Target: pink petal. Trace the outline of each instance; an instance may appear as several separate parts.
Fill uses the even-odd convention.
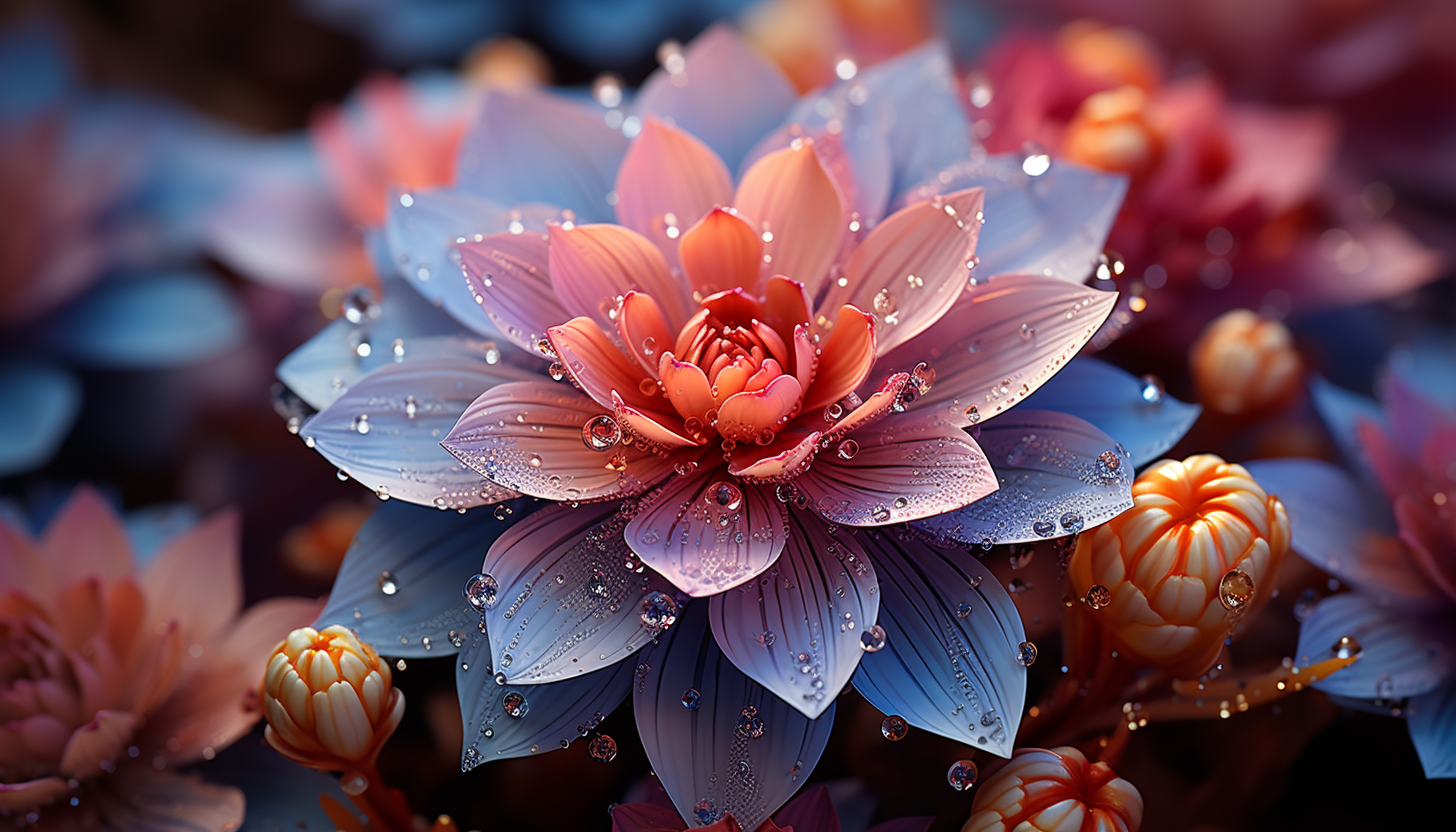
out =
[[[717,407],[711,385],[702,369],[696,365],[676,361],[671,352],[663,354],[659,373],[663,390],[669,401],[683,418],[696,418],[705,426],[710,421],[708,413]]]
[[[507,233],[488,236],[478,242],[467,242],[458,245],[466,281],[489,319],[503,335],[517,345],[533,353],[537,353],[539,340],[545,337],[548,327],[571,319],[554,292],[548,270],[549,244],[545,235]]]
[[[845,203],[809,142],[801,142],[762,157],[747,171],[734,197],[734,205],[755,230],[773,236],[764,246],[769,260],[766,269],[773,274],[781,274],[805,284],[811,295],[815,293],[833,260],[847,229]]]
[[[188,645],[204,642],[232,622],[242,608],[243,594],[240,558],[240,522],[236,511],[218,513],[168,542],[146,569],[142,582],[148,606],[154,617],[163,620],[176,619],[181,627],[181,635]]]
[[[655,382],[638,363],[624,354],[595,322],[585,317],[579,317],[548,330],[548,338],[560,362],[576,385],[604,407],[612,408],[613,392],[634,406],[662,411],[667,405],[658,394]]]
[[[668,451],[681,448],[691,448],[703,444],[706,440],[687,435],[681,418],[654,412],[649,413],[629,406],[618,397],[615,401],[614,409],[617,420],[624,432],[632,436],[635,442],[639,440],[660,451]]]
[[[897,402],[903,403],[904,393],[912,380],[910,373],[896,373],[886,380],[879,390],[867,398],[864,402],[837,421],[823,436],[828,441],[837,440],[876,421],[890,413]]]
[[[644,235],[672,257],[678,250],[676,239],[681,230],[695,223],[716,206],[728,204],[733,196],[732,176],[718,155],[693,136],[648,115],[624,158],[616,179],[616,215],[621,224]]]
[[[845,303],[876,312],[879,319],[877,350],[880,355],[920,334],[948,311],[964,290],[981,223],[977,219],[983,204],[984,191],[979,187],[912,204],[888,217],[871,231],[849,260],[845,288],[832,283],[821,308],[836,309]]]
[[[484,477],[518,491],[545,499],[581,501],[627,496],[644,490],[672,473],[671,463],[637,447],[624,440],[599,451],[587,445],[583,438],[584,425],[611,412],[572,389],[548,382],[524,382],[499,385],[485,392],[472,403],[441,444],[458,459]]]
[[[48,526],[42,540],[42,548],[54,574],[72,580],[91,575],[108,583],[130,574],[133,569],[131,546],[119,517],[96,491],[85,486],[77,488]]]
[[[1403,494],[1395,499],[1394,508],[1401,541],[1408,547],[1411,559],[1425,575],[1426,579],[1452,600],[1456,602],[1456,558],[1452,557],[1450,542],[1435,512],[1427,508],[1427,500],[1419,504],[1408,495]]]
[[[729,397],[719,409],[717,430],[725,439],[752,442],[769,431],[776,431],[799,410],[802,388],[793,376],[782,375],[769,382],[762,390],[741,392]]]
[[[769,446],[745,445],[733,453],[728,469],[729,473],[750,481],[769,482],[785,481],[798,475],[809,466],[818,450],[821,433],[817,431],[805,431],[793,429],[779,434]]]
[[[109,788],[99,791],[93,798],[99,806],[92,807],[107,819],[107,828],[137,832],[171,832],[175,830],[225,830],[241,828],[245,803],[243,793],[237,788],[209,783],[196,776],[153,770],[148,766],[124,766],[110,778]]]
[[[646,500],[624,531],[629,546],[646,564],[665,576],[678,588],[695,597],[711,595],[748,581],[770,567],[782,551],[788,534],[786,509],[764,491],[728,477],[721,466],[702,467],[687,475],[674,477]]]
[[[656,376],[661,355],[672,347],[672,334],[661,308],[651,296],[632,291],[625,294],[618,310],[618,332],[630,353],[648,373]]]
[[[830,336],[819,355],[813,384],[805,396],[804,412],[813,411],[838,401],[863,382],[875,361],[876,324],[873,316],[849,304],[840,308],[838,317]]]
[[[35,541],[24,531],[13,526],[6,520],[0,518],[0,596],[14,589],[23,589],[39,597],[49,597],[53,591],[53,580],[51,571]]]
[[[51,776],[22,782],[12,783],[0,782],[0,808],[11,813],[23,813],[52,803],[72,791],[65,778]]]
[[[983,453],[961,429],[908,416],[888,419],[854,436],[860,448],[850,460],[844,460],[834,454],[823,454],[809,470],[793,481],[816,512],[831,522],[857,526],[877,526],[923,518],[965,506],[998,489],[997,479]]]
[[[807,324],[795,325],[792,342],[795,356],[794,374],[799,381],[803,389],[810,390],[817,371],[818,361],[818,351],[814,344],[810,329]]]
[[[757,231],[744,219],[729,210],[715,208],[699,220],[683,234],[678,244],[678,257],[692,290],[704,296],[735,288],[754,289],[758,283],[762,266],[763,242]]]
[[[131,713],[102,710],[95,713],[90,722],[76,730],[67,742],[58,771],[64,775],[81,779],[103,774],[102,763],[115,763],[124,759],[124,748],[131,741],[136,719]]]
[[[618,306],[618,299],[631,289],[653,297],[663,309],[670,326],[679,326],[688,316],[688,300],[681,281],[672,275],[662,253],[648,239],[629,229],[614,225],[599,224],[568,227],[554,225],[549,232],[549,270],[554,291],[565,309],[574,315],[592,317],[607,331],[615,327],[612,317]]]

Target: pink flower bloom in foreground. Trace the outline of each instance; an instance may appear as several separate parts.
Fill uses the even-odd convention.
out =
[[[146,828],[236,828],[243,816],[242,793],[175,771],[180,766],[210,758],[248,732],[258,717],[253,700],[257,669],[282,634],[313,617],[318,604],[294,598],[271,599],[241,613],[242,593],[236,515],[222,514],[171,540],[145,569],[138,571],[122,522],[93,491],[82,489],[71,498],[38,541],[0,520],[0,815],[19,815],[36,828],[63,830],[134,830]]]

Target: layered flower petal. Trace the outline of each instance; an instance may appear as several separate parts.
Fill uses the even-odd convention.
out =
[[[764,436],[770,438],[799,410],[802,392],[798,382],[793,376],[781,375],[774,378],[759,390],[748,390],[732,395],[723,402],[719,410],[716,430],[727,440],[747,442],[761,441]]]
[[[503,336],[521,348],[534,353],[550,327],[570,318],[552,288],[548,267],[548,238],[545,234],[525,233],[507,233],[488,236],[478,241],[469,241],[458,246],[466,283],[479,307]]]
[[[603,224],[568,227],[554,225],[550,231],[549,268],[553,290],[569,314],[593,318],[604,330],[612,330],[619,299],[631,289],[653,296],[664,311],[671,326],[679,325],[688,318],[687,295],[680,280],[673,276],[661,252],[646,238],[634,231],[620,226]]]
[[[1423,766],[1427,778],[1456,778],[1456,685],[1448,684],[1441,689],[1413,698],[1409,704],[1409,731]]]
[[[624,158],[616,180],[616,215],[621,224],[640,233],[669,253],[676,248],[674,241],[684,228],[696,222],[716,206],[728,205],[733,195],[732,177],[717,154],[693,136],[654,117],[648,117]]]
[[[609,409],[614,406],[614,394],[635,407],[659,411],[667,410],[667,403],[658,396],[657,386],[638,362],[624,354],[595,322],[586,317],[578,317],[547,330],[551,346],[562,366],[577,386],[599,404]]]
[[[730,210],[715,207],[684,232],[678,244],[677,254],[688,281],[690,289],[704,297],[742,287],[754,287],[763,264],[763,242],[760,234],[746,220]]]
[[[1313,686],[1327,693],[1363,699],[1398,700],[1432,691],[1449,683],[1456,670],[1456,620],[1451,614],[1426,617],[1380,607],[1362,594],[1346,593],[1323,599],[1301,624],[1295,662],[1302,666],[1330,658],[1345,638],[1352,639],[1360,659],[1338,673],[1332,674]]]
[[[821,350],[813,370],[813,382],[805,397],[803,411],[812,412],[840,400],[862,384],[875,362],[876,348],[876,325],[874,317],[852,305],[847,304],[840,308],[836,322],[827,341]]]
[[[756,162],[745,174],[734,197],[734,206],[764,235],[766,268],[770,274],[781,274],[805,284],[812,294],[825,276],[847,230],[846,209],[840,194],[808,141],[769,154]]]
[[[1104,762],[1091,762],[1077,749],[1068,746],[1053,749],[1023,748],[1014,754],[1010,762],[979,787],[973,805],[973,812],[961,832],[1068,832],[1091,829],[1101,832],[1138,832],[1143,818],[1143,799],[1134,785],[1120,777]]]
[[[649,374],[657,375],[661,356],[671,348],[673,335],[662,309],[650,295],[629,291],[623,298],[617,313],[617,330],[628,351]]]

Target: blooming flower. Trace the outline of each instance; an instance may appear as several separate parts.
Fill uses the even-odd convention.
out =
[[[1314,685],[1329,694],[1383,712],[1404,715],[1427,777],[1456,777],[1456,642],[1452,638],[1456,601],[1456,528],[1452,522],[1452,501],[1456,499],[1456,410],[1448,392],[1456,375],[1447,344],[1417,347],[1386,371],[1379,403],[1326,384],[1316,386],[1315,400],[1328,427],[1348,453],[1355,475],[1331,463],[1307,459],[1262,460],[1248,464],[1260,480],[1279,490],[1294,524],[1295,551],[1354,590],[1323,599],[1302,619],[1298,651],[1301,658],[1318,659],[1354,650],[1362,653],[1361,662]],[[1365,484],[1373,481],[1381,493],[1371,494]]]
[[[1018,749],[1010,761],[979,787],[971,815],[961,832],[1008,832],[1014,829],[1026,832],[1068,832],[1085,829],[1108,830],[1112,832],[1137,832],[1142,823],[1143,799],[1133,784],[1119,777],[1106,763],[1089,761],[1080,751],[1071,747]]]
[[[248,731],[258,716],[249,702],[257,667],[272,640],[292,624],[307,619],[317,607],[301,599],[279,598],[260,603],[239,616],[242,605],[236,518],[225,513],[171,540],[144,571],[138,571],[122,523],[95,493],[84,488],[73,495],[39,541],[0,520],[0,664],[7,668],[0,696],[0,808],[43,828],[118,830],[187,823],[217,829],[242,822],[243,802],[239,791],[172,770],[213,756]]]
[[[1068,574],[1073,593],[1087,602],[1097,623],[1131,653],[1182,678],[1194,677],[1213,665],[1233,623],[1260,608],[1273,589],[1273,578],[1290,544],[1289,520],[1282,505],[1242,468],[1207,454],[1159,463],[1140,475],[1133,488],[1134,507],[1079,540]]]

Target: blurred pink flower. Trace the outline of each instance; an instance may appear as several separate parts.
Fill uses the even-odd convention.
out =
[[[236,828],[243,818],[243,797],[236,789],[208,783],[174,769],[215,755],[250,730],[258,716],[254,700],[257,670],[279,638],[317,613],[317,603],[295,598],[270,599],[243,612],[236,514],[222,513],[172,540],[139,572],[121,521],[96,493],[83,487],[74,494],[39,540],[0,521],[0,814],[20,815],[37,829]]]

